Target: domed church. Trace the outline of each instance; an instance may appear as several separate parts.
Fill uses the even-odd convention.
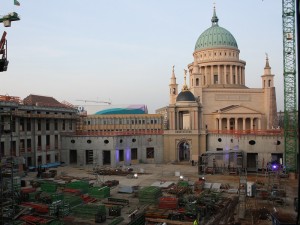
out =
[[[156,112],[164,115],[164,160],[173,162],[198,161],[199,157],[213,153],[218,156],[214,157],[214,165],[247,167],[248,169],[263,168],[265,163],[272,160],[282,160],[283,154],[283,143],[281,130],[278,126],[277,115],[276,94],[274,84],[274,76],[271,72],[268,55],[266,56],[265,63],[261,77],[261,88],[248,88],[245,83],[246,69],[246,62],[240,59],[240,51],[235,37],[226,29],[220,26],[215,7],[214,8],[210,27],[201,34],[196,42],[193,54],[193,62],[189,64],[184,72],[184,84],[179,92],[174,65],[172,71],[169,86],[169,105],[156,111]],[[242,158],[231,157],[226,161],[224,156],[228,153],[234,153]]]

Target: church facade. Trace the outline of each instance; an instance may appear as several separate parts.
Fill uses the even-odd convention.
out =
[[[276,97],[274,82],[274,75],[272,74],[268,56],[267,55],[261,78],[261,88],[248,88],[245,83],[246,71],[246,61],[239,59],[240,51],[235,38],[229,31],[219,25],[219,20],[214,9],[211,21],[211,26],[202,33],[197,40],[193,54],[194,61],[188,65],[184,75],[184,83],[180,92],[177,85],[174,65],[172,72],[169,87],[169,105],[156,111],[158,113],[164,115],[164,161],[198,161],[203,156],[208,156],[208,153],[214,154],[213,162],[221,167],[235,166],[246,167],[250,169],[264,168],[268,161],[283,161],[283,140],[282,129],[278,128]],[[241,155],[241,159],[234,158],[231,153]]]

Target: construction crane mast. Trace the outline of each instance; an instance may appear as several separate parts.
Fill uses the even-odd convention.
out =
[[[284,92],[284,146],[285,144],[284,162],[287,172],[295,172],[297,167],[297,132],[298,122],[297,118],[296,89],[296,65],[295,26],[295,0],[282,0],[282,11],[283,33],[283,60]]]

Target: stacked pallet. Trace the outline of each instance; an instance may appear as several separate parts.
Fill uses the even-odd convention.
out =
[[[82,198],[79,196],[68,195],[64,195],[64,201],[67,203],[69,203],[71,209],[77,206],[82,204],[83,202]]]
[[[89,196],[91,196],[93,198],[101,199],[105,198],[110,197],[110,188],[105,186],[106,187],[93,187],[89,188],[88,192]]]
[[[159,201],[158,208],[163,209],[177,209],[178,207],[178,198],[170,197],[161,197],[160,199],[159,197]]]
[[[78,217],[88,219],[95,218],[97,214],[98,216],[99,214],[103,215],[106,215],[106,209],[105,205],[85,204],[87,205],[81,205],[76,207],[72,209],[72,213]]]
[[[156,203],[158,202],[158,198],[162,196],[162,192],[160,188],[152,186],[148,186],[150,187],[145,187],[141,189],[138,193],[139,202],[142,203]]]
[[[57,184],[48,182],[45,182],[40,185],[42,186],[40,186],[42,191],[45,192],[53,193],[56,192],[57,188]]]
[[[67,184],[66,184],[65,188],[70,189],[82,190],[80,191],[83,193],[87,193],[89,189],[89,183],[86,181],[74,181],[72,182],[71,182]]]

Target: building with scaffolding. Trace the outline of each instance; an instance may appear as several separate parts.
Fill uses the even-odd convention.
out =
[[[38,165],[57,162],[61,161],[60,157],[61,151],[61,136],[65,133],[75,132],[76,128],[76,123],[79,118],[77,110],[61,103],[51,97],[31,95],[22,100],[18,97],[8,96],[0,96],[0,141],[1,157],[3,160],[7,157],[19,157],[25,167],[37,167]]]

